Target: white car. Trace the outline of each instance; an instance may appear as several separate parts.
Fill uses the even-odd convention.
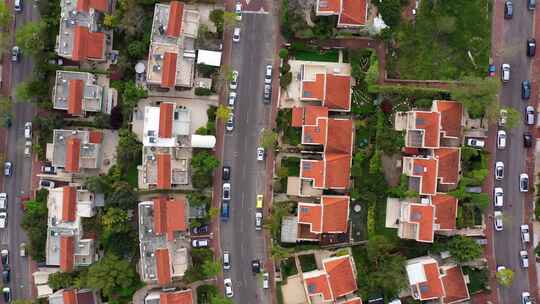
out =
[[[529,265],[529,262],[528,255],[527,251],[523,250],[522,249],[519,253],[520,259],[520,263],[522,267],[522,268],[527,269]]]
[[[500,127],[504,127],[506,125],[508,113],[506,109],[501,109],[498,123]]]
[[[503,203],[504,193],[502,188],[500,187],[495,187],[493,197],[494,195],[494,206],[497,207],[503,207]]]
[[[30,122],[26,122],[24,128],[24,133],[25,139],[31,139],[32,137],[32,123]]]
[[[25,143],[24,154],[24,156],[29,157],[31,156],[31,150],[32,142],[29,140],[28,139]]]
[[[238,71],[234,70],[233,72],[232,70],[232,79],[230,80],[230,84],[229,86],[231,90],[236,90],[238,85]]]
[[[239,27],[235,27],[233,31],[233,35],[232,38],[233,42],[239,42],[240,40],[240,29]]]
[[[230,278],[226,278],[225,280],[224,278],[224,283],[225,293],[226,297],[231,298],[234,296],[232,284],[232,280]]]
[[[260,147],[258,147],[257,150],[257,159],[258,161],[262,161],[264,160],[264,156],[265,152],[264,148]]]
[[[468,144],[466,145],[476,148],[484,148],[485,146],[485,141],[480,139],[472,138],[468,138],[466,143]]]
[[[230,200],[231,198],[231,187],[230,183],[224,183],[223,186],[223,200]]]
[[[235,9],[236,19],[237,21],[241,21],[242,19],[242,10],[241,3],[239,2],[235,4]]]
[[[263,289],[268,289],[269,287],[269,274],[268,272],[264,272],[263,275]]]
[[[506,132],[503,130],[499,130],[497,133],[497,148],[500,149],[504,149],[506,146]]]
[[[530,241],[530,239],[529,226],[525,224],[520,226],[521,235],[521,239],[523,243],[529,243]]]
[[[506,63],[503,63],[501,67],[501,78],[503,82],[508,82],[510,79],[510,65]]]
[[[265,75],[265,79],[264,80],[265,84],[271,84],[272,80],[272,65],[268,64],[269,65],[266,65]]]
[[[262,212],[256,212],[255,217],[255,229],[257,230],[261,230],[262,228],[262,219],[263,217]]]
[[[229,251],[223,251],[223,269],[226,270],[230,270],[231,268],[230,259],[230,255]]]
[[[528,192],[529,185],[529,181],[528,176],[526,173],[521,173],[523,174],[520,174],[519,182],[519,186],[520,192]]]
[[[528,292],[522,292],[521,297],[521,304],[532,304],[531,298],[530,297],[530,293]]]
[[[501,161],[497,161],[495,165],[495,176],[496,180],[502,180],[504,177],[504,163]]]
[[[235,92],[230,92],[229,95],[228,103],[229,107],[234,107],[237,96],[237,93]]]
[[[2,210],[6,211],[7,209],[8,198],[7,193],[0,193],[0,210]]]
[[[54,188],[55,187],[55,183],[53,181],[45,180],[40,180],[39,185],[39,189],[49,189],[49,190]]]
[[[526,119],[526,124],[529,125],[534,125],[535,123],[535,112],[534,107],[530,106],[527,106],[526,108],[525,115]]]
[[[208,247],[209,243],[208,239],[196,239],[192,240],[192,247],[195,248],[204,248]]]
[[[229,114],[229,116],[226,123],[225,124],[226,129],[228,132],[232,132],[234,129],[234,113],[231,111]]]
[[[0,228],[4,229],[5,228],[7,227],[7,213],[5,212],[0,212]]]
[[[494,211],[494,226],[496,231],[502,231],[503,229],[503,213],[500,211]]]

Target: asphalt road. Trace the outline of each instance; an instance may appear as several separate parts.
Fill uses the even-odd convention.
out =
[[[516,303],[520,302],[522,292],[529,289],[528,272],[520,266],[519,252],[522,247],[520,236],[520,225],[524,223],[524,204],[529,202],[525,200],[525,195],[519,191],[519,175],[525,171],[526,152],[523,146],[523,132],[529,128],[521,120],[514,129],[507,130],[508,141],[506,149],[495,151],[495,161],[502,161],[505,165],[505,175],[503,181],[495,181],[494,185],[503,187],[504,193],[504,202],[503,215],[504,231],[499,232],[494,231],[495,256],[497,265],[502,265],[514,271],[514,282],[509,288],[499,287],[500,303]],[[500,100],[503,107],[513,107],[522,114],[528,102],[521,99],[521,81],[531,78],[531,61],[526,55],[526,39],[532,37],[533,21],[533,12],[527,10],[526,1],[514,1],[514,15],[512,20],[503,20],[503,46],[500,52],[503,63],[509,63],[511,67],[511,81],[503,85],[500,96]],[[534,267],[534,257],[530,257],[532,267]],[[534,185],[530,185],[530,189],[534,189]]]
[[[270,105],[263,104],[263,87],[265,66],[273,62],[275,35],[274,31],[276,18],[273,14],[259,13],[244,13],[240,23],[241,31],[240,43],[233,43],[232,50],[232,69],[239,71],[237,97],[234,112],[234,132],[225,132],[223,164],[231,167],[231,211],[229,220],[221,223],[221,249],[230,251],[232,269],[224,272],[224,278],[232,278],[235,303],[271,303],[269,291],[262,289],[262,279],[251,273],[251,261],[258,258],[263,264],[268,252],[264,242],[263,231],[255,231],[255,203],[257,194],[263,194],[265,187],[265,162],[256,160],[256,150],[259,145],[259,136],[262,130],[270,125]],[[274,67],[274,73],[278,70]]]
[[[12,64],[11,73],[12,96],[14,101],[12,126],[8,131],[6,151],[6,160],[13,162],[14,166],[13,176],[4,178],[4,188],[8,195],[8,229],[0,232],[1,247],[9,249],[10,258],[11,278],[10,286],[13,299],[30,299],[32,295],[30,260],[26,257],[19,257],[19,244],[27,241],[27,237],[20,227],[22,212],[20,205],[20,196],[30,194],[31,184],[31,159],[24,156],[24,124],[35,116],[36,110],[32,104],[22,101],[16,101],[14,97],[14,91],[19,83],[28,79],[32,75],[33,65],[31,57],[23,53],[21,62]],[[39,16],[39,11],[33,1],[25,1],[23,11],[15,14],[15,27],[18,28],[27,22],[37,20]]]

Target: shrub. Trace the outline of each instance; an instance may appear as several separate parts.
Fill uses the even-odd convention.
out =
[[[289,64],[288,63],[284,63],[283,66],[282,66],[280,71],[281,75],[283,75],[289,72],[291,68]]]
[[[279,57],[284,60],[288,59],[289,53],[288,49],[284,48],[281,48],[279,52]]]
[[[194,92],[196,96],[207,96],[212,95],[212,91],[211,90],[207,88],[197,87]]]
[[[281,88],[285,89],[289,86],[292,81],[292,73],[290,72],[287,73],[281,76],[280,80],[280,84]]]

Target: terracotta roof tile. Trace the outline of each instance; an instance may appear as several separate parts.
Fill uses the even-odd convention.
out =
[[[65,171],[70,172],[78,172],[79,170],[79,161],[80,155],[81,143],[79,138],[72,137],[67,140],[65,166],[64,164]]]
[[[366,24],[366,12],[367,6],[365,0],[342,0],[341,14],[339,15],[338,25],[345,25],[343,26],[350,25],[357,26]]]
[[[442,130],[445,136],[452,137],[460,137],[462,129],[463,113],[463,106],[461,103],[454,101],[437,100],[434,103],[437,110],[441,115],[441,122]]]
[[[328,135],[326,146],[326,152],[349,154],[353,153],[352,152],[353,136],[353,121],[349,119],[328,119]]]
[[[340,10],[340,4],[341,0],[318,0],[318,12],[321,13],[327,13],[338,14]]]
[[[71,187],[67,186],[63,188],[63,193],[62,216],[62,220],[65,221],[69,221],[71,222],[76,220],[76,207],[77,195],[77,191],[75,187]]]
[[[158,284],[162,285],[167,284],[171,282],[171,271],[170,267],[169,253],[168,249],[157,249],[155,252],[156,259],[157,277]]]
[[[348,256],[343,256],[338,258],[333,258],[327,261],[323,261],[325,270],[329,276],[329,281],[334,298],[338,298],[352,293],[357,290],[356,279],[353,270],[352,259]]]
[[[313,233],[311,230],[311,225],[307,224],[298,223],[298,226],[297,239],[300,240],[319,241],[321,236],[320,233]]]
[[[423,300],[433,299],[440,298],[444,295],[444,291],[442,283],[440,276],[438,265],[437,263],[429,263],[423,265],[426,278],[427,282],[419,283],[418,288],[420,295],[420,299]]]
[[[75,290],[71,289],[72,290],[64,290],[62,293],[63,300],[63,304],[77,304],[77,300]]]
[[[86,53],[88,58],[93,59],[104,59],[104,53],[103,55],[104,50],[105,34],[102,32],[89,32],[87,37],[88,41],[87,45],[87,49]]]
[[[163,70],[162,74],[161,87],[166,88],[172,88],[175,86],[176,80],[177,56],[177,53],[165,52],[163,63]]]
[[[171,154],[157,154],[157,189],[171,189],[171,177],[172,173],[171,168]]]
[[[332,109],[349,111],[351,106],[351,77],[349,76],[336,75],[330,74],[326,74],[326,87],[325,92],[326,94],[322,105]]]
[[[92,8],[99,11],[104,12],[108,11],[108,1],[106,0],[76,0],[77,2],[77,11],[84,12],[88,12],[90,8]]]
[[[352,299],[351,299],[341,303],[342,304],[362,304],[362,299],[360,298],[354,298]]]
[[[167,215],[166,217],[167,208],[166,204],[167,198],[163,196],[156,198],[153,200],[154,204],[154,213],[153,211],[154,219],[154,233],[157,235],[161,235],[166,233],[167,227]]]
[[[413,158],[413,169],[412,176],[421,177],[419,193],[423,195],[433,195],[436,193],[437,185],[437,171],[438,167],[437,160],[432,158],[427,159],[423,158]]]
[[[322,233],[322,209],[320,204],[298,203],[298,223],[311,225],[310,231],[314,233]]]
[[[336,188],[341,189],[348,188],[350,183],[350,172],[352,159],[353,129],[353,120],[332,119],[328,119],[328,131],[327,142],[325,146],[326,176],[325,180],[327,188]]]
[[[309,295],[321,294],[325,301],[329,301],[334,299],[332,295],[329,282],[326,274],[321,274],[321,275],[305,279],[304,283],[307,289]]]
[[[172,136],[173,113],[174,108],[174,104],[172,103],[161,103],[160,106],[159,129],[159,137],[164,138],[171,138]]]
[[[457,184],[459,180],[460,164],[460,148],[442,148],[434,150],[435,157],[438,159],[438,176],[441,180],[441,183],[448,184]]]
[[[80,26],[76,26],[74,30],[72,57],[72,60],[77,61],[85,60],[90,58],[93,59],[104,59],[103,55],[105,36],[103,32],[89,32],[87,27]]]
[[[95,144],[101,144],[103,139],[103,132],[99,131],[90,131],[89,134],[89,142]]]
[[[304,107],[305,111],[304,124],[307,125],[316,125],[319,120],[320,122],[319,118],[328,118],[328,113],[329,111],[327,107],[319,106],[306,106]]]
[[[349,196],[322,196],[321,199],[323,207],[322,220],[322,231],[325,233],[342,233],[347,232],[348,228],[349,210]]]
[[[292,119],[291,126],[294,127],[302,127],[304,120],[304,107],[293,107],[292,110]]]
[[[466,300],[470,298],[469,292],[462,272],[460,266],[455,266],[445,270],[445,274],[442,278],[442,283],[444,287],[445,293],[443,300],[444,303],[451,303],[460,302]]]
[[[324,161],[320,160],[313,160],[301,159],[300,166],[300,177],[306,179],[313,179],[313,187],[318,188],[323,188],[325,185],[325,180],[324,171],[325,173],[324,165],[325,167]]]
[[[458,205],[458,199],[448,194],[439,193],[436,195],[431,197],[432,203],[435,207],[435,223],[439,225],[439,230],[452,230],[456,228],[456,221]]]
[[[161,293],[160,296],[160,304],[193,304],[193,296],[192,291],[193,290],[189,289],[188,290],[178,291],[180,292],[168,293]]]
[[[184,4],[178,1],[171,1],[170,6],[168,20],[167,30],[166,32],[167,36],[178,37],[180,36],[184,9]]]
[[[69,89],[68,98],[68,113],[72,115],[82,115],[82,101],[84,89],[84,82],[79,79],[73,79],[68,81],[68,91]]]
[[[316,144],[321,145],[325,144],[326,140],[327,132],[327,118],[321,118],[317,120],[317,125],[304,125],[302,129],[302,144]]]
[[[325,74],[318,74],[315,76],[315,80],[311,81],[312,80],[304,80],[302,83],[302,98],[306,99],[315,100],[323,100],[324,96],[325,84]]]
[[[65,272],[69,272],[73,270],[74,262],[74,236],[60,236],[60,267],[61,271]]]
[[[433,242],[434,234],[434,226],[433,228],[434,220],[434,208],[432,205],[410,204],[410,215],[409,222],[417,224],[417,241],[422,242]]]
[[[167,223],[166,230],[167,228],[167,236],[168,240],[174,240],[174,232],[179,231],[187,231],[186,214],[186,201],[183,199],[176,199],[174,200],[167,200],[167,214],[166,212]]]
[[[424,131],[423,138],[424,136],[423,148],[438,148],[440,140],[440,113],[434,112],[426,112],[416,111],[415,114],[415,125],[416,129],[420,129]]]

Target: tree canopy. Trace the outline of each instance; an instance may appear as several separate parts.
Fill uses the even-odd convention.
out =
[[[499,284],[504,287],[508,287],[512,284],[514,276],[514,272],[512,270],[508,268],[505,268],[496,272],[496,278]]]
[[[455,236],[447,243],[447,247],[450,252],[452,256],[458,263],[462,263],[471,261],[481,257],[483,255],[483,251],[482,247],[478,244],[471,238],[463,236]]]
[[[41,51],[45,48],[45,40],[41,36],[42,31],[46,28],[46,24],[42,21],[35,22],[28,22],[18,28],[15,37],[16,44],[25,52],[31,54],[35,54]]]
[[[138,275],[128,261],[120,259],[114,255],[107,255],[100,260],[89,267],[86,279],[86,283],[89,288],[100,290],[107,297],[114,297],[126,292],[126,290],[132,290],[140,285],[140,280]]]
[[[462,103],[472,118],[479,118],[485,116],[491,121],[495,121],[499,114],[499,103],[497,97],[497,95],[500,89],[500,81],[496,78],[484,78],[468,76],[462,79],[459,83],[453,84],[450,88],[452,98]]]

